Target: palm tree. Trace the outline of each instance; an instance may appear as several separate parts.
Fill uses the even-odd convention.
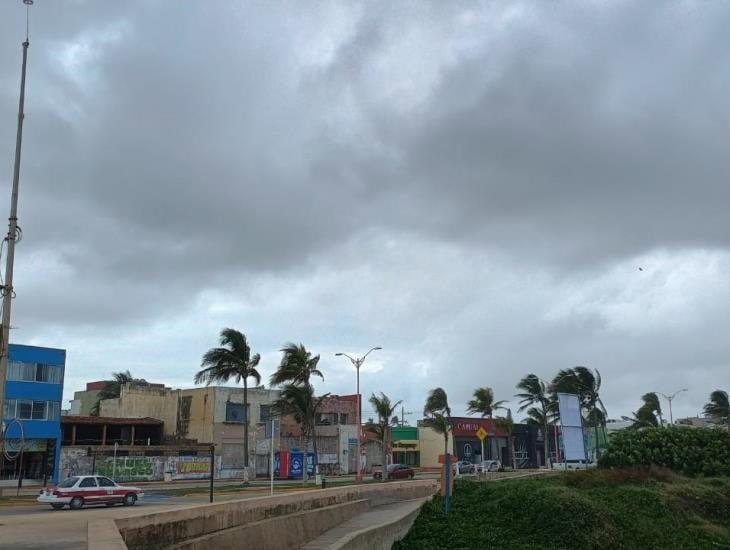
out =
[[[141,379],[135,379],[128,369],[127,371],[112,373],[112,381],[106,381],[105,385],[99,392],[95,403],[90,412],[90,416],[99,416],[100,404],[101,400],[118,398],[120,396],[122,385],[132,382],[146,382]]]
[[[428,416],[437,413],[441,413],[448,417],[452,416],[446,392],[442,388],[438,387],[431,390],[428,395],[426,403],[424,407],[424,416]]]
[[[445,415],[438,413],[434,413],[423,421],[424,425],[431,427],[435,431],[443,435],[444,439],[444,455],[448,453],[448,449],[449,435],[451,431],[451,424],[449,420]]]
[[[201,363],[202,370],[198,371],[194,377],[194,384],[226,383],[229,379],[234,378],[237,384],[243,382],[244,428],[244,466],[249,467],[249,421],[248,398],[248,378],[253,378],[256,384],[260,383],[261,377],[256,368],[261,360],[258,353],[251,355],[251,349],[244,334],[232,328],[224,328],[220,334],[220,347],[210,349],[203,356]]]
[[[424,424],[430,426],[437,432],[444,436],[444,454],[448,454],[448,448],[449,434],[452,430],[451,415],[451,411],[446,392],[442,388],[438,387],[431,390],[428,395],[424,409]]]
[[[495,401],[494,393],[491,387],[483,387],[481,388],[477,388],[474,392],[474,398],[467,403],[467,412],[470,414],[480,414],[483,418],[487,418],[491,419],[495,410],[504,409],[505,400]]]
[[[369,400],[378,416],[378,424],[370,423],[366,429],[376,435],[381,443],[382,455],[383,475],[382,480],[385,481],[387,477],[386,469],[387,467],[387,451],[390,438],[391,430],[390,426],[393,418],[393,413],[402,401],[391,404],[390,398],[381,391],[380,398],[373,393]]]
[[[318,376],[324,380],[323,374],[317,367],[320,359],[319,355],[314,356],[301,344],[288,343],[280,350],[283,354],[280,364],[269,380],[272,385],[281,385],[286,384],[285,388],[290,392],[301,392],[300,399],[309,394],[309,405],[300,409],[300,414],[308,414],[309,418],[299,423],[303,430],[312,428],[310,434],[315,461],[315,472],[318,472],[318,458],[315,425],[315,420],[317,409],[323,398],[315,399],[314,394],[314,388],[310,382],[311,376]]]
[[[280,350],[283,354],[280,365],[271,377],[270,381],[271,385],[280,385],[291,382],[292,383],[309,384],[311,376],[318,376],[323,380],[324,378],[322,372],[317,368],[320,356],[314,356],[301,344],[288,343]]]
[[[291,415],[299,425],[306,442],[305,451],[309,448],[310,441],[313,450],[315,471],[317,472],[318,456],[315,425],[315,419],[325,399],[329,397],[329,393],[319,397],[314,396],[314,387],[310,384],[290,383],[283,386],[278,400],[274,403],[273,407],[277,415]]]
[[[730,403],[727,391],[717,389],[711,393],[709,402],[704,407],[704,411],[705,415],[717,419],[718,423],[725,423],[730,424]]]
[[[528,417],[543,431],[544,445],[544,456],[545,464],[548,465],[549,449],[548,429],[549,421],[549,414],[551,407],[550,399],[546,384],[538,377],[534,374],[529,374],[523,377],[517,385],[517,389],[522,391],[514,396],[520,399],[518,412],[521,412],[528,408]]]
[[[657,415],[658,419],[658,426],[664,426],[663,421],[661,405],[660,400],[658,396],[655,392],[650,392],[642,395],[643,406]]]

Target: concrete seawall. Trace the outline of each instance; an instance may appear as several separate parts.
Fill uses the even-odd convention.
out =
[[[303,545],[343,522],[376,506],[431,496],[436,490],[436,480],[416,480],[340,487],[195,506],[178,510],[117,519],[113,524],[95,525],[101,522],[90,522],[88,548],[95,550],[150,548],[173,548],[198,549],[216,547],[220,549],[239,547],[243,539],[247,547],[264,549],[295,548]],[[116,530],[125,543],[122,547],[111,531]]]

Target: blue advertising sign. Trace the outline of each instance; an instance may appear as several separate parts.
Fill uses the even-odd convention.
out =
[[[291,456],[290,477],[296,479],[300,479],[303,477],[304,457],[303,453],[299,452],[292,452]]]

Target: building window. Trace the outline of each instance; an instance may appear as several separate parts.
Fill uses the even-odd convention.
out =
[[[50,401],[52,402],[47,402],[47,409],[48,413],[47,416],[47,420],[52,421],[58,421],[60,418],[60,402]]]
[[[11,419],[15,418],[16,406],[16,399],[9,399],[5,401],[4,418]]]
[[[31,363],[16,361],[10,361],[8,368],[8,380],[17,381],[25,381],[49,383],[59,384],[61,383],[63,368],[59,366],[37,363]]]
[[[341,425],[345,425],[348,424],[348,414],[346,413],[340,413],[339,418],[339,422]]]
[[[18,399],[16,402],[16,418],[21,419],[31,419],[32,413],[33,401],[29,400],[22,400]]]
[[[315,416],[315,425],[336,425],[338,421],[338,413],[317,413]]]
[[[55,421],[59,420],[60,414],[60,402],[53,402],[19,399],[12,399],[5,402],[5,418],[9,419],[32,420],[48,420]]]
[[[269,422],[271,419],[271,406],[269,405],[260,405],[260,417],[259,421],[262,422]]]
[[[243,423],[246,421],[244,409],[244,405],[241,403],[226,402],[226,422],[235,423]]]

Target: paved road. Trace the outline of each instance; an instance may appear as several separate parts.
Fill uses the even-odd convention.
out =
[[[163,494],[146,493],[145,498],[133,507],[113,506],[115,507],[95,506],[73,511],[67,509],[55,510],[46,505],[6,506],[0,507],[0,548],[34,549],[43,548],[64,550],[69,549],[86,549],[86,535],[88,521],[100,519],[126,517],[176,509],[193,505],[209,503],[206,495],[186,497],[161,495]],[[242,493],[229,493],[215,496],[215,502],[267,495],[268,491],[249,491]]]
[[[188,496],[172,496],[163,492],[156,492],[150,487],[145,487],[145,498],[133,507],[116,506],[112,507],[99,506],[89,507],[74,511],[68,509],[54,510],[49,506],[37,504],[14,506],[0,506],[0,548],[27,549],[37,549],[42,548],[63,550],[72,549],[86,549],[87,523],[92,520],[125,517],[175,509],[182,507],[208,503],[208,497],[205,493]],[[256,487],[245,489],[240,492],[223,492],[215,495],[215,502],[265,496],[269,494],[268,487],[264,484],[256,483]],[[204,483],[185,483],[184,488],[205,487]],[[420,478],[436,477],[435,474],[426,473],[416,476]],[[179,489],[184,487],[176,484],[163,487]],[[286,482],[278,482],[279,487],[290,484]]]

